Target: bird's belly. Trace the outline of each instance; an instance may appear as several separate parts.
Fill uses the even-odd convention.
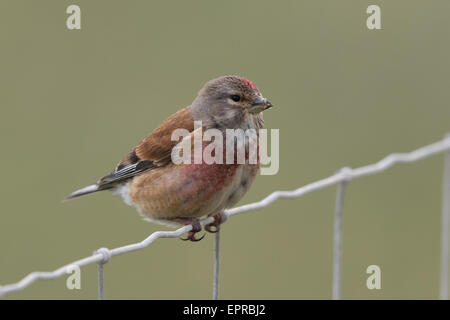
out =
[[[153,220],[168,220],[176,218],[199,217],[216,213],[237,203],[248,190],[258,172],[259,164],[234,164],[230,165],[220,164],[196,164],[172,166],[148,171],[132,179],[121,194],[127,203],[136,206],[142,215]]]

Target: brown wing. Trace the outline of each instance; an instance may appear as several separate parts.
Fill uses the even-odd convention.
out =
[[[138,174],[151,169],[167,165],[170,161],[172,149],[179,141],[172,141],[171,138],[172,133],[175,129],[182,128],[192,132],[194,128],[194,123],[190,111],[190,106],[182,109],[169,117],[160,125],[146,138],[121,160],[117,166],[115,171],[99,180],[97,184],[102,188],[106,188],[118,183],[126,180]]]
[[[194,123],[190,111],[190,105],[172,115],[159,126],[145,139],[135,148],[136,156],[143,160],[150,160],[154,162],[161,162],[163,163],[170,159],[171,151],[174,146],[179,142],[177,141],[172,141],[171,136],[173,131],[179,128],[187,129],[191,133],[194,129]]]

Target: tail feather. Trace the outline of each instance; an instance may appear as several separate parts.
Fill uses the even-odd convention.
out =
[[[94,184],[87,186],[76,191],[75,191],[66,197],[65,201],[78,197],[88,194],[93,193],[99,191],[105,190],[105,188],[100,188],[97,184]]]

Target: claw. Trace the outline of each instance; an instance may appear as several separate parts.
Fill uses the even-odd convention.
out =
[[[185,241],[189,240],[193,242],[197,242],[201,240],[205,237],[206,234],[203,234],[201,237],[197,238],[196,239],[195,234],[202,230],[199,220],[196,220],[192,222],[192,230],[188,232],[188,234],[186,238],[182,238],[180,237],[181,240]]]
[[[189,235],[185,238],[182,238],[180,237],[181,240],[185,241],[189,240],[193,242],[197,242],[203,239],[206,235],[207,234],[203,234],[201,237],[197,238],[195,236],[196,233],[191,231],[187,234]]]
[[[223,218],[222,213],[219,213],[213,216],[214,220],[215,221],[211,223],[206,225],[204,227],[207,232],[213,233],[217,233],[220,229],[220,225],[223,221]],[[211,228],[214,227],[214,229]]]

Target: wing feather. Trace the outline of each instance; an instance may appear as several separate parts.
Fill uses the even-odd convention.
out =
[[[172,149],[179,141],[172,141],[171,137],[174,130],[182,128],[192,132],[194,128],[194,123],[190,111],[190,105],[172,115],[159,126],[146,138],[121,160],[117,166],[115,171],[99,180],[97,184],[100,188],[105,189],[118,183],[123,182],[143,172],[168,165],[171,161],[171,155]]]

